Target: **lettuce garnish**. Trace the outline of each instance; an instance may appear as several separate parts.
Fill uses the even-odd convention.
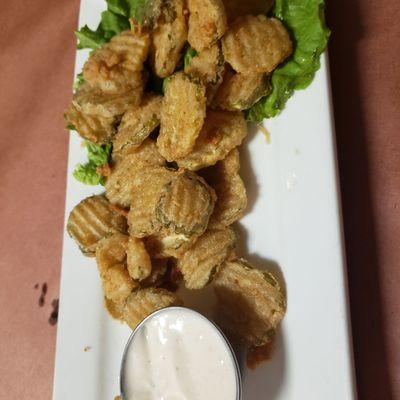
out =
[[[88,152],[88,162],[85,164],[79,164],[74,168],[73,175],[77,180],[85,184],[89,185],[93,185],[104,184],[105,180],[104,176],[98,173],[97,167],[104,166],[102,165],[108,164],[111,155],[112,145],[110,144],[99,145],[87,140],[85,142],[85,146]]]

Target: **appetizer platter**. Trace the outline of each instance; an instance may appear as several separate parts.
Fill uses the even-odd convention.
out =
[[[326,49],[329,32],[323,20],[323,0],[231,1],[227,0],[81,0],[74,96],[65,113],[66,125],[71,134],[68,167],[67,199],[55,372],[54,399],[113,399],[119,395],[119,367],[125,344],[133,330],[152,313],[167,307],[186,306],[217,322],[234,347],[241,367],[244,399],[354,399],[354,381],[335,148]]]

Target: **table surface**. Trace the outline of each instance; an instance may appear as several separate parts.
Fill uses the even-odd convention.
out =
[[[0,399],[51,399],[54,361],[56,326],[49,324],[53,300],[58,298],[68,143],[68,134],[64,128],[63,111],[70,100],[76,42],[72,33],[77,24],[79,0],[45,1],[30,2],[15,0],[2,9],[0,16],[0,120],[2,124],[0,168],[3,174],[0,196],[0,268],[2,280],[0,284],[0,377]],[[400,112],[400,9],[398,0],[383,0],[378,4],[371,0],[334,0],[327,7],[327,20],[333,32],[330,44],[330,58],[340,170],[357,380],[360,399],[379,400],[400,399]],[[48,286],[43,305],[38,304],[44,282]]]

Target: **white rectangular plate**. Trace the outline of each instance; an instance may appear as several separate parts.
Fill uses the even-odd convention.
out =
[[[273,360],[250,372],[243,366],[244,400],[346,400],[355,399],[351,341],[338,183],[335,144],[327,58],[323,55],[321,68],[308,90],[295,93],[281,116],[267,121],[265,125],[271,133],[271,143],[260,133],[253,130],[241,149],[241,173],[247,187],[249,198],[249,210],[237,228],[240,235],[239,253],[258,267],[268,267],[280,270],[285,278],[288,297],[288,310],[278,337]],[[122,351],[130,333],[128,328],[110,318],[103,307],[102,291],[94,260],[83,257],[75,244],[65,232],[64,241],[53,400],[112,400],[119,392],[118,375]],[[81,199],[103,189],[84,186],[72,178],[73,167],[85,158],[80,139],[73,133],[70,140],[66,208],[66,216]],[[95,27],[105,6],[104,0],[82,0],[79,24]],[[80,72],[88,51],[78,51],[76,61],[76,72]],[[201,309],[202,295],[197,294],[188,304]]]

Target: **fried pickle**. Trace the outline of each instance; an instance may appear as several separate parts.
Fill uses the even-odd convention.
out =
[[[218,301],[221,314],[221,325],[234,336],[248,344],[258,346],[268,343],[274,335],[277,327],[284,316],[286,309],[286,301],[285,296],[278,282],[272,274],[254,268],[241,258],[225,262],[214,278],[213,282]]]
[[[99,240],[115,232],[126,232],[126,218],[119,215],[109,207],[109,203],[105,197],[101,195],[96,195],[82,200],[79,204],[74,207],[69,216],[67,224],[67,230],[69,234],[76,242],[84,255],[94,257]]]
[[[222,46],[225,59],[232,67],[235,71],[246,74],[255,73],[270,73],[292,53],[292,43],[285,27],[278,19],[268,18],[264,15],[253,16],[247,15],[248,16],[238,18],[230,27],[228,31],[222,40]]]
[[[88,115],[83,113],[72,103],[64,114],[66,120],[78,133],[82,137],[96,143],[105,143],[109,141],[115,133],[115,128],[113,125],[114,121],[114,117],[104,117],[96,115]]]
[[[213,107],[231,111],[248,109],[253,105],[261,98],[269,93],[271,89],[270,77],[264,73],[254,73],[246,74],[236,73],[232,70],[224,72],[225,74],[222,83],[219,87],[213,101]]]
[[[139,287],[139,284],[131,278],[125,265],[123,264],[117,264],[108,268],[101,277],[104,291],[105,297],[118,304],[124,303],[133,290]]]
[[[157,141],[157,145],[161,155],[169,161],[174,161],[189,154],[193,148],[203,125],[206,112],[206,106],[205,87],[200,81],[193,79],[182,72],[179,72],[170,78],[166,87],[163,105],[161,113],[161,120],[160,133]]]
[[[199,236],[206,230],[211,213],[212,214],[216,197],[213,189],[206,183],[204,179],[194,173],[189,172],[180,173],[170,182],[165,185],[160,194],[156,207],[155,212],[157,220],[170,232],[178,235],[182,234],[188,237],[195,235]]]
[[[131,294],[128,298],[124,307],[123,314],[125,322],[129,325],[133,331],[141,321],[152,313],[160,309],[176,305],[181,305],[181,302],[176,295],[164,289],[154,288],[147,288],[145,289],[141,289]]]
[[[187,37],[187,25],[184,13],[184,0],[167,0],[164,4],[161,16],[158,21],[157,26],[152,33],[152,42],[150,50],[150,55],[152,67],[155,74],[162,78],[169,76],[174,72],[181,56],[182,50],[185,44]]]
[[[209,48],[205,49],[192,58],[189,64],[185,65],[185,73],[191,76],[196,77],[206,86],[206,92],[207,104],[211,104],[214,96],[222,82],[225,68],[224,64],[224,60],[220,43],[220,41]]]
[[[134,178],[138,171],[148,166],[152,166],[157,165],[161,166],[165,164],[165,161],[158,152],[155,142],[150,139],[146,139],[139,148],[129,149],[129,154],[126,154],[121,160],[116,162],[113,166],[110,174],[107,178],[105,185],[106,195],[111,203],[123,208],[129,208],[131,201],[131,195]]]
[[[115,232],[109,236],[104,238],[100,240],[96,249],[96,261],[100,276],[103,276],[108,269],[113,266],[117,264],[122,264],[126,262],[128,241],[129,237],[126,235],[119,232]]]
[[[227,21],[224,4],[223,4],[222,0],[188,0],[187,5],[189,10],[188,33],[188,41],[191,46],[199,52],[210,47],[218,41],[224,34],[227,28]]]
[[[204,176],[206,180],[214,189],[217,195],[217,201],[215,205],[214,210],[209,222],[209,226],[214,228],[219,227],[228,226],[242,217],[247,204],[247,198],[245,186],[239,174],[240,163],[239,160],[239,151],[234,148],[225,159],[220,161],[213,166],[201,171],[202,176]]]
[[[92,86],[100,88],[103,92],[116,93],[124,92],[128,90],[136,91],[143,86],[143,75],[142,77],[143,64],[147,57],[150,44],[150,35],[143,29],[136,26],[131,30],[124,31],[114,37],[100,48],[93,51],[83,68],[83,79]]]
[[[240,145],[247,134],[247,126],[243,114],[240,112],[216,111],[209,110],[203,127],[192,152],[187,156],[176,161],[180,167],[195,171],[205,167],[213,165],[218,161],[224,159],[231,150]]]
[[[122,303],[118,303],[111,300],[104,296],[104,304],[106,309],[111,317],[122,322],[124,322],[123,316],[123,312],[124,304]]]
[[[123,116],[116,135],[113,140],[113,154],[118,157],[120,157],[131,149],[139,147],[142,143],[157,127],[160,123],[160,118],[162,102],[162,96],[149,94],[144,97],[140,106],[138,107],[130,107]]]
[[[197,240],[197,236],[189,237],[183,234],[177,234],[169,232],[167,229],[161,229],[161,230],[154,234],[146,238],[146,247],[151,255],[152,258],[159,259],[165,259],[171,257],[181,257],[187,249],[191,247],[193,243]]]
[[[150,257],[142,240],[131,236],[129,239],[127,249],[127,267],[130,277],[135,280],[141,281],[145,279],[150,276],[152,269],[152,263]]]
[[[236,237],[234,231],[229,228],[215,230],[209,230],[199,237],[192,247],[187,250],[182,257],[178,259],[177,266],[182,273],[184,278],[185,286],[189,289],[201,289],[210,282],[220,266],[227,258],[231,251],[235,247]]]
[[[161,229],[161,225],[155,217],[155,209],[162,190],[175,176],[178,172],[164,167],[148,166],[138,170],[131,182],[132,186],[131,197],[131,205],[128,217],[129,232],[133,237],[141,238],[152,235]]]

